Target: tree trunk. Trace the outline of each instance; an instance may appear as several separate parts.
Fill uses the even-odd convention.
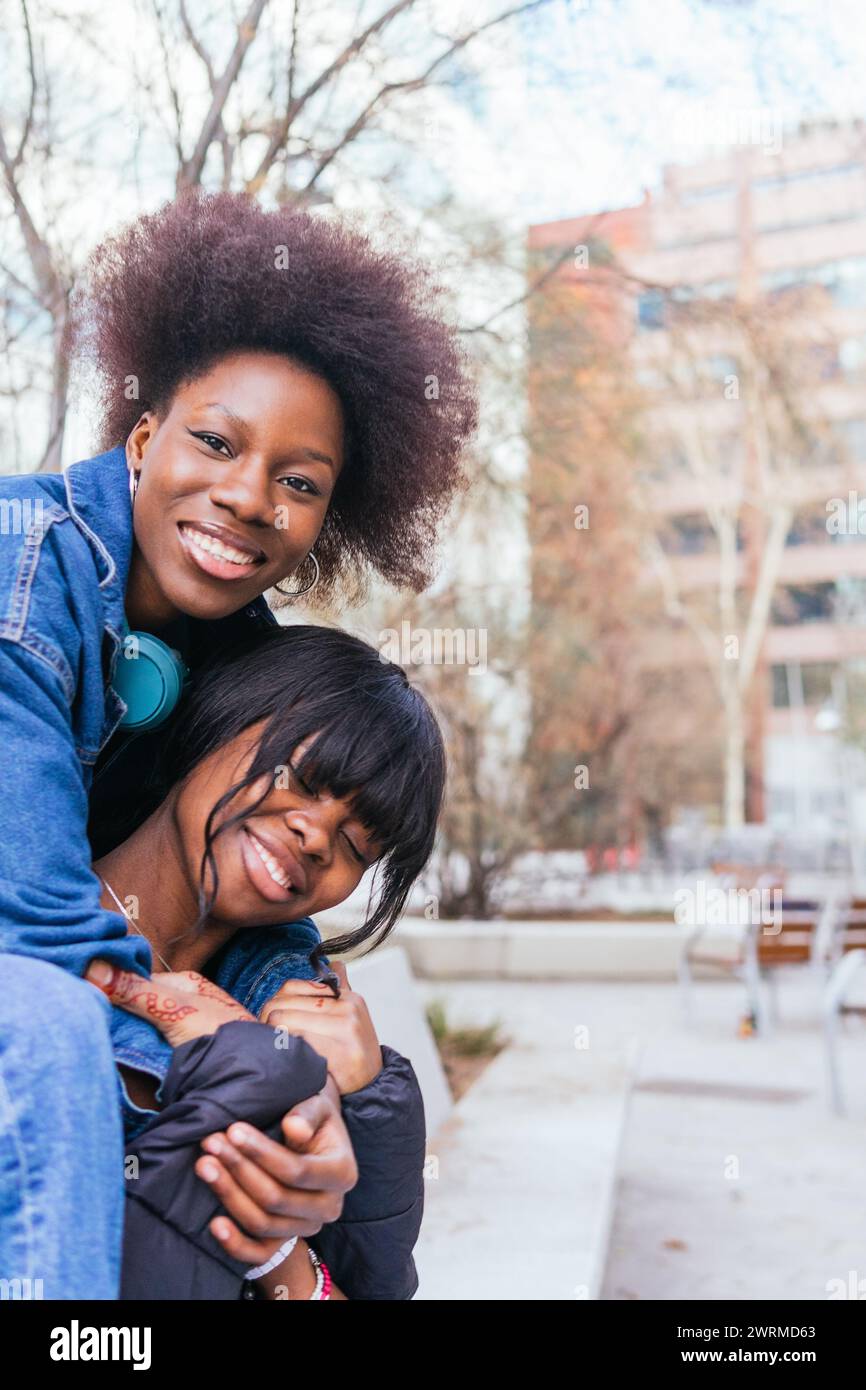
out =
[[[53,345],[52,389],[51,394],[48,438],[43,456],[37,471],[42,472],[60,472],[68,399],[69,375],[69,363],[64,347],[64,333],[67,316],[67,302],[64,294],[62,302],[55,311],[54,324],[52,335]]]
[[[724,707],[725,747],[724,760],[724,805],[725,827],[728,831],[741,828],[744,823],[745,783],[745,740],[743,710],[743,701],[737,689],[727,691]]]

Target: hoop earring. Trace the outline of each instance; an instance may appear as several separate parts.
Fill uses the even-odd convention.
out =
[[[137,493],[139,483],[139,479],[134,469],[130,467],[128,470],[129,474],[129,488],[131,505],[134,509],[135,498]]]
[[[311,583],[300,589],[293,591],[287,591],[281,588],[279,584],[272,586],[282,595],[291,598],[295,598],[305,594],[312,590],[318,582],[320,575],[320,569],[318,560],[313,551],[311,550],[306,558],[312,560],[315,568],[315,574]]]

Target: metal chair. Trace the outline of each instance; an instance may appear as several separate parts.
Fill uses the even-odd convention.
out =
[[[837,960],[825,989],[823,1003],[823,1015],[828,1088],[832,1107],[837,1114],[842,1115],[846,1113],[842,1089],[838,1050],[838,1038],[840,1022],[844,1017],[855,1016],[866,1018],[866,1003],[847,1003],[846,996],[852,983],[866,964],[866,949],[858,947],[847,951]]]
[[[762,939],[766,930],[763,921],[743,920],[739,910],[744,903],[738,897],[738,911],[724,925],[701,923],[694,926],[685,939],[678,963],[678,972],[683,1010],[686,1021],[691,1023],[694,979],[693,967],[699,965],[733,975],[744,982],[746,997],[746,1017],[751,1020],[756,1031],[763,1035],[769,1032],[771,1018],[777,1010],[777,1001],[772,991],[768,1000],[762,986],[767,961]],[[777,866],[758,867],[728,864],[714,864],[714,889],[750,893],[756,890],[782,890],[783,879]],[[724,957],[696,949],[701,939],[711,931],[716,936],[723,935],[732,940],[735,948],[734,955]]]

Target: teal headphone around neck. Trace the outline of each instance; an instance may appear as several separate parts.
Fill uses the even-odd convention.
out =
[[[126,731],[143,732],[158,728],[166,722],[177,706],[190,679],[190,672],[179,652],[151,633],[130,630],[125,617],[122,628],[122,641],[112,686],[127,707],[118,727]]]

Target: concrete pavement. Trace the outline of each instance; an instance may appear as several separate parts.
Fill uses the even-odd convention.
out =
[[[418,981],[423,996],[444,1000],[451,1023],[479,1025],[499,1016],[515,1043],[488,1068],[429,1147],[439,1172],[427,1180],[427,1212],[417,1253],[423,1298],[826,1299],[866,1285],[866,1203],[862,1181],[866,1134],[866,1030],[853,1019],[843,1033],[840,1049],[851,1118],[834,1117],[827,1104],[817,982],[793,970],[780,981],[780,1022],[768,1039],[737,1037],[743,990],[726,980],[697,985],[695,1026],[684,1026],[676,986],[659,982]],[[626,1112],[629,1058],[634,1060],[634,1084]]]

